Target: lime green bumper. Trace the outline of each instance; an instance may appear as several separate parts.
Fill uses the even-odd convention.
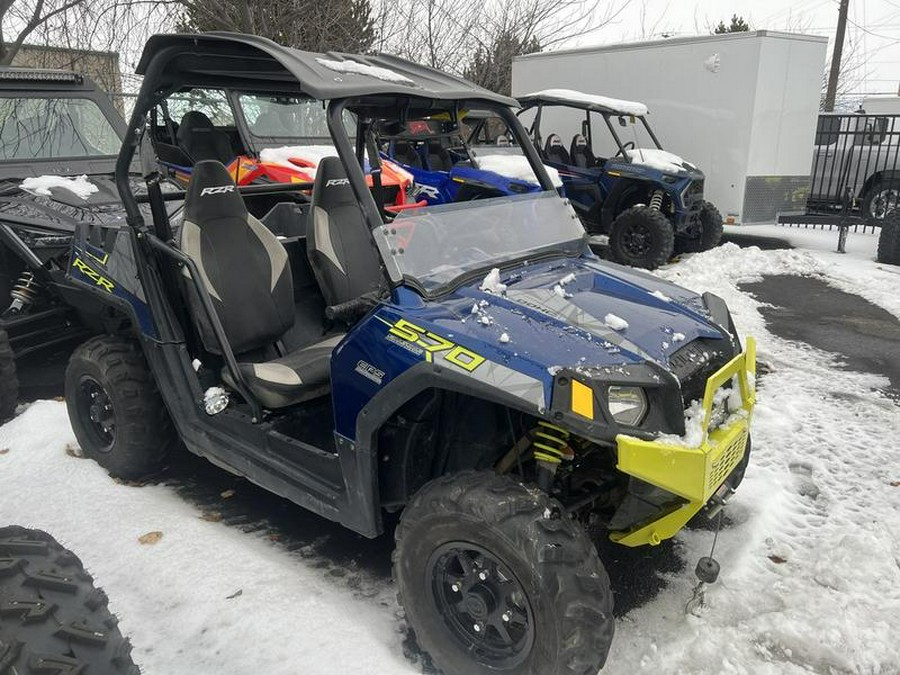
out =
[[[746,449],[752,412],[755,402],[755,340],[747,338],[746,350],[734,358],[708,379],[703,400],[703,437],[699,447],[685,447],[638,439],[627,435],[617,435],[618,470],[668,491],[686,500],[683,504],[659,515],[654,520],[640,524],[630,531],[611,532],[610,539],[626,546],[655,545],[675,535],[709,500],[743,458]],[[731,381],[736,375],[739,384],[742,404],[740,415],[732,415],[730,423],[708,431],[713,409],[714,395],[721,386]]]

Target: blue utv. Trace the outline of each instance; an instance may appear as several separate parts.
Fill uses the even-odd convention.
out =
[[[648,110],[644,104],[588,94],[568,89],[550,89],[517,97],[522,109],[519,117],[532,116],[529,133],[546,163],[559,171],[567,195],[590,233],[608,235],[611,257],[620,263],[651,269],[665,263],[674,253],[705,250],[717,246],[723,233],[722,217],[714,205],[704,199],[704,173],[680,157],[664,150],[647,119]],[[567,145],[556,130],[573,121],[575,115],[582,116],[581,124]],[[602,119],[614,145],[595,137],[592,114]],[[615,152],[607,157],[594,155],[594,149],[605,145]]]
[[[512,108],[515,102],[459,78],[394,57],[296,51],[255,36],[212,33],[152,36],[137,68],[144,78],[118,159],[116,177],[127,221],[83,222],[76,230],[68,276],[83,292],[106,304],[107,332],[78,347],[66,371],[66,404],[81,449],[118,477],[133,478],[158,470],[179,446],[369,538],[379,536],[399,511],[393,573],[406,619],[420,645],[446,675],[594,675],[607,658],[615,626],[609,580],[594,543],[600,535],[626,546],[655,545],[671,537],[707,506],[718,508],[742,479],[750,454],[750,418],[755,399],[753,341],[743,350],[725,302],[595,258],[571,204],[559,195]],[[198,161],[184,194],[163,192],[152,156],[143,163],[146,193],[135,193],[128,170],[149,129],[152,110],[186,83],[285,92],[326,103],[328,129],[338,155],[321,160],[313,183],[236,186],[220,161]],[[376,131],[385,125],[474,107],[487,108],[506,122],[541,190],[394,212],[381,209]],[[164,207],[169,200],[183,200],[183,209],[172,218]],[[373,165],[371,189],[363,169],[366,153]]]

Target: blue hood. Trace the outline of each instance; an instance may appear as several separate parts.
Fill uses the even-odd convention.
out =
[[[697,338],[723,339],[729,337],[712,322],[701,296],[641,271],[589,258],[557,260],[521,266],[500,276],[507,289],[502,295],[480,290],[481,281],[460,288],[439,302],[421,303],[418,318],[436,326],[440,333],[494,361],[519,369],[528,361],[531,370],[555,371],[559,367],[606,367],[651,362],[667,367],[670,355]],[[413,301],[412,292],[404,297]]]

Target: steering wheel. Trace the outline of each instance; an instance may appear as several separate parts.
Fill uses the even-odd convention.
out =
[[[622,146],[617,153],[613,156],[617,157],[621,156],[623,157],[625,156],[623,151],[631,150],[635,150],[635,143],[632,141],[626,141]]]

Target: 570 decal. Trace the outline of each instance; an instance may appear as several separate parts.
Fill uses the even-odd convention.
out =
[[[420,347],[428,362],[432,362],[437,354],[445,360],[470,372],[478,368],[486,359],[470,350],[428,330],[404,319],[400,319],[393,323],[380,319],[389,326],[387,339],[400,344],[404,343]]]

